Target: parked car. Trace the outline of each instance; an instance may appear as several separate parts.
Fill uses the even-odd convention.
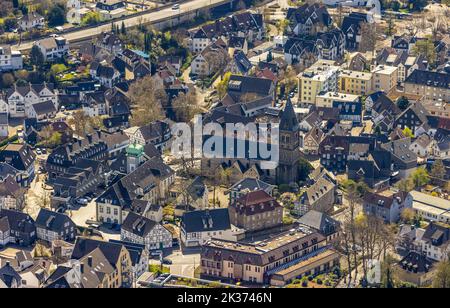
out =
[[[151,256],[155,256],[153,257],[157,256],[160,256],[164,253],[160,250],[156,250],[156,251],[151,252]]]
[[[168,265],[172,265],[173,263],[171,260],[167,259],[163,259],[163,264]]]
[[[85,198],[80,198],[76,200],[77,203],[81,205],[86,205],[90,202]]]

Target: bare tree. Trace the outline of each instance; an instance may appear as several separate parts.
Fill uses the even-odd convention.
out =
[[[163,107],[168,102],[167,96],[162,85],[157,82],[152,76],[147,76],[136,81],[130,86],[129,95],[132,106],[132,125],[139,126],[146,125],[157,120],[165,119],[165,113]]]
[[[180,93],[172,102],[172,107],[176,116],[177,121],[182,122],[188,122],[192,120],[197,113],[201,112],[198,103],[197,94],[194,87],[187,93]]]

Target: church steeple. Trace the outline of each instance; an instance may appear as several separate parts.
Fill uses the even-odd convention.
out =
[[[291,101],[289,97],[284,108],[284,109],[280,117],[280,131],[285,131],[294,132],[298,131],[299,127],[299,122],[296,115]]]
[[[143,161],[144,151],[144,147],[139,144],[135,143],[129,145],[126,150],[127,164],[127,173],[131,173],[141,165]]]

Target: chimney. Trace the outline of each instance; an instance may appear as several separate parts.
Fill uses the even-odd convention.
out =
[[[93,260],[92,256],[89,256],[88,259],[88,266],[91,267],[92,267],[93,261]]]
[[[80,264],[80,270],[81,274],[84,274],[84,264]]]

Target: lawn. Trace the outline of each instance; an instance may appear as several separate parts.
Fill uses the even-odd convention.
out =
[[[170,270],[169,268],[164,266],[161,269],[161,266],[157,265],[149,265],[149,272],[159,274],[157,275],[164,274],[170,274]]]

